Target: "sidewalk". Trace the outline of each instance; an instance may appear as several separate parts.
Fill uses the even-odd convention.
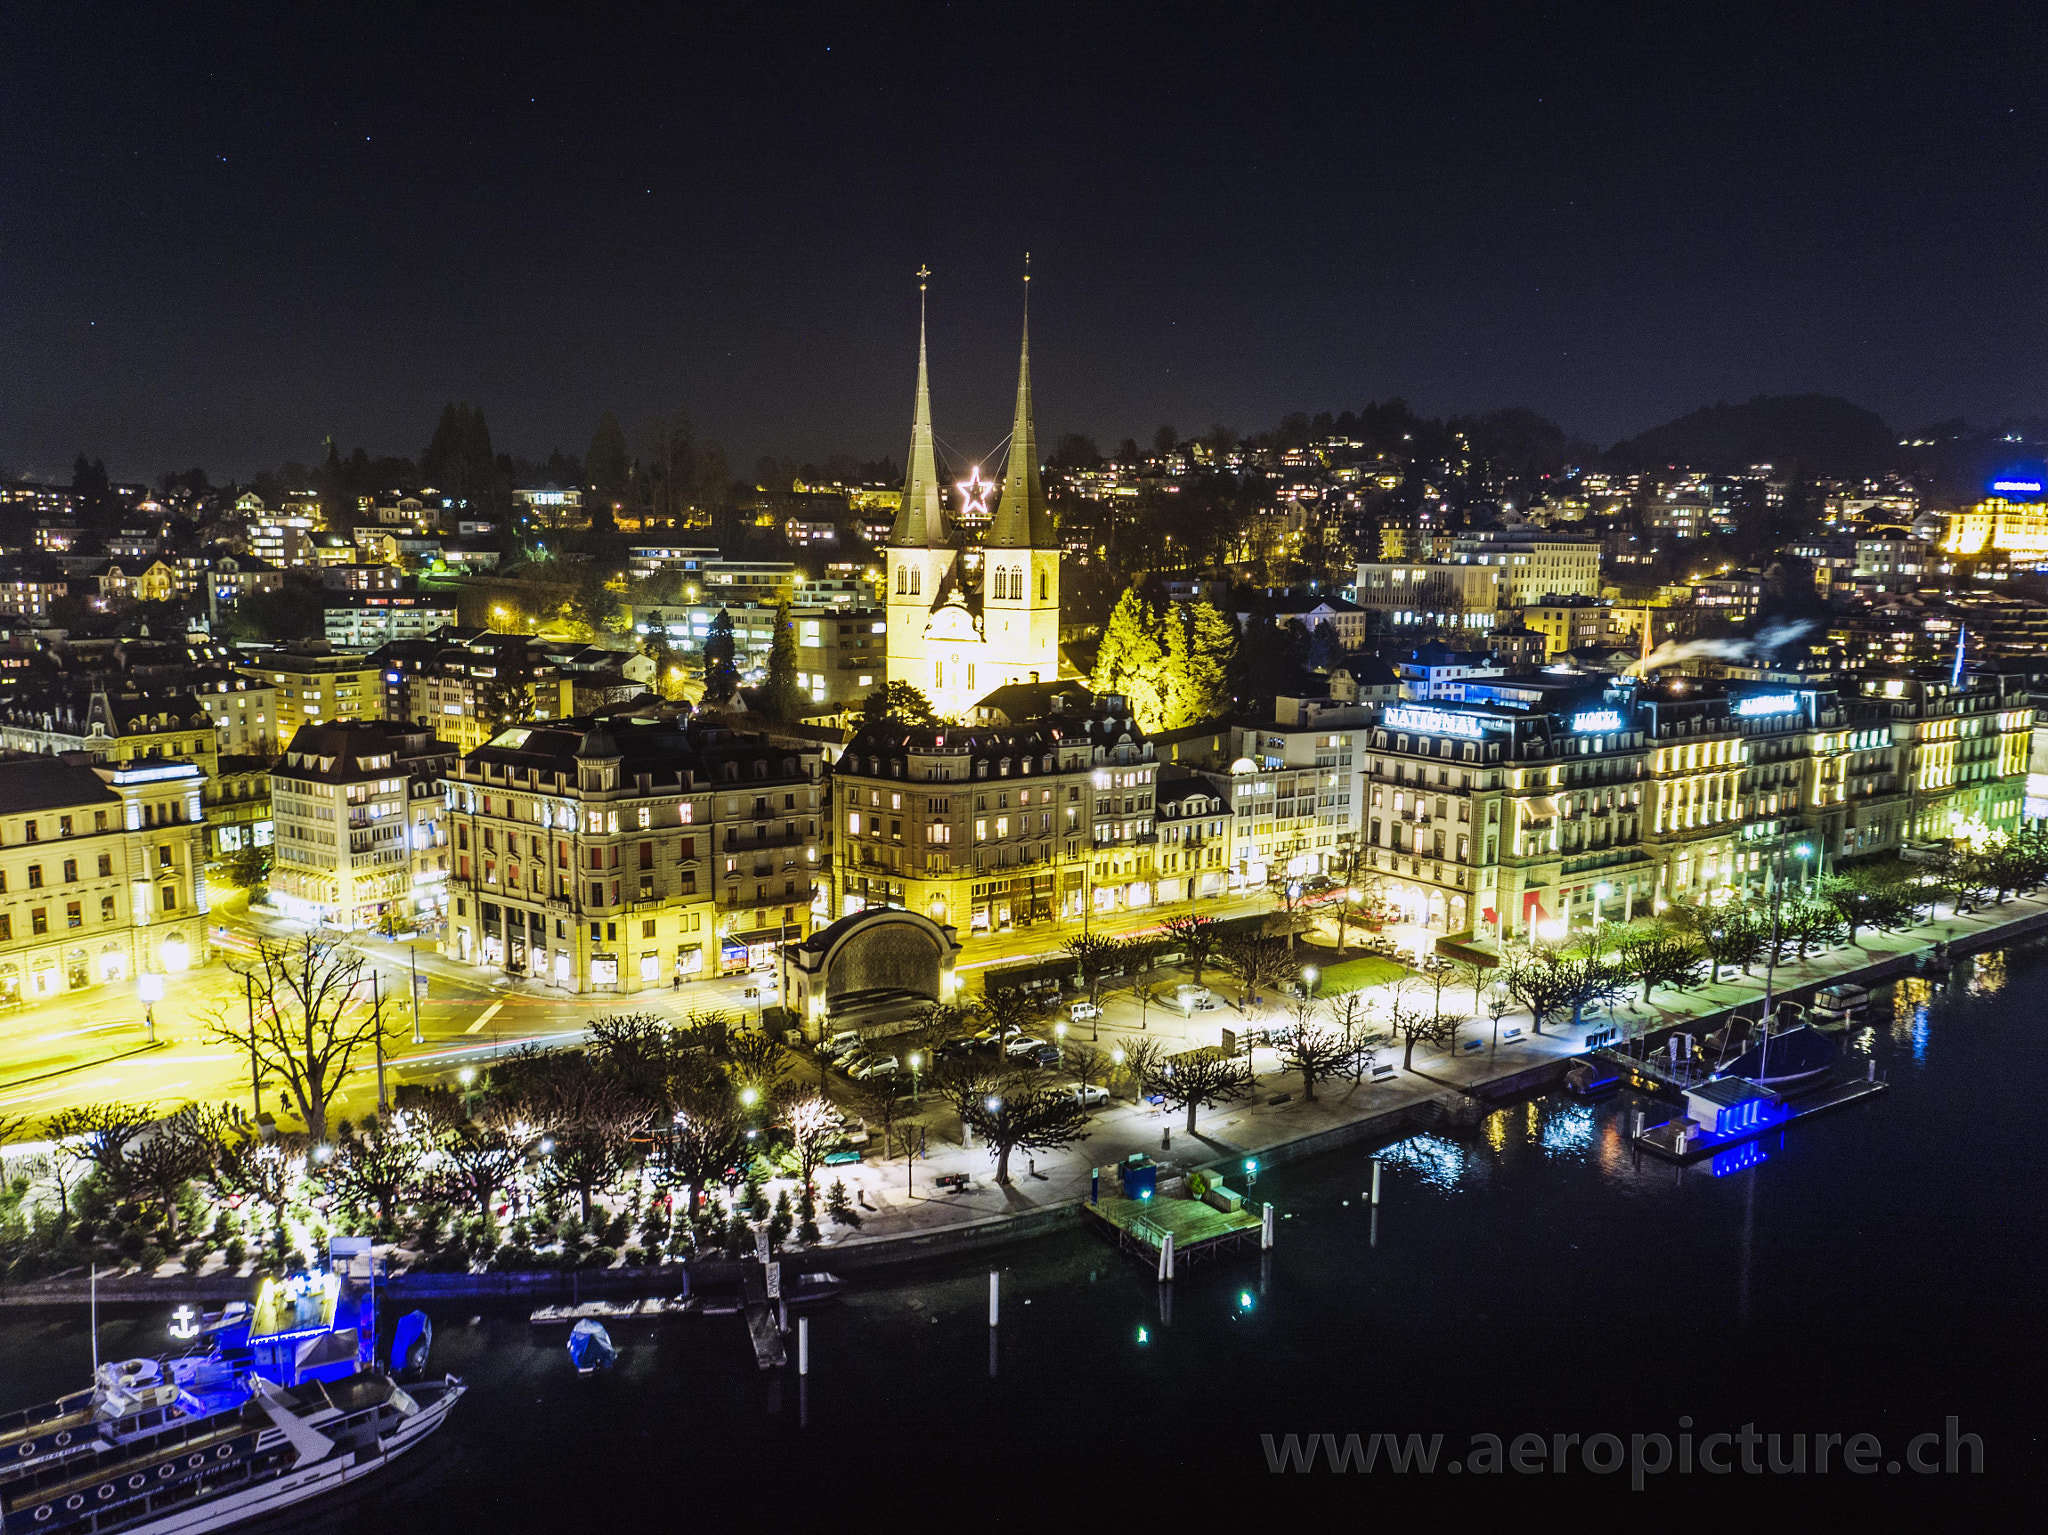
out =
[[[1587,1015],[1576,1028],[1554,1026],[1537,1036],[1526,1013],[1508,1015],[1501,1028],[1522,1028],[1519,1038],[1471,1054],[1416,1050],[1414,1066],[1381,1083],[1320,1082],[1314,1101],[1303,1099],[1299,1074],[1281,1069],[1277,1050],[1255,1051],[1255,1089],[1246,1099],[1198,1115],[1196,1135],[1185,1134],[1185,1112],[1118,1102],[1096,1114],[1087,1140],[1052,1153],[1013,1153],[1009,1190],[994,1184],[994,1160],[986,1148],[958,1145],[958,1122],[949,1108],[923,1114],[929,1154],[906,1171],[903,1157],[819,1170],[820,1188],[844,1178],[850,1198],[864,1193],[870,1205],[857,1232],[822,1221],[827,1249],[856,1248],[1087,1199],[1091,1170],[1139,1153],[1197,1164],[1258,1154],[1347,1125],[1381,1118],[1432,1100],[1453,1102],[1582,1053],[1586,1035],[1616,1027],[1632,1037],[1711,1020],[1762,1001],[1765,976],[1757,972],[1681,993],[1659,990],[1647,1007],[1637,997],[1609,1012]],[[1939,939],[1960,955],[2048,928],[2048,897],[2037,893],[1958,917],[1951,913],[1901,933],[1858,933],[1857,943],[1776,967],[1772,995],[1782,999],[1872,969],[1907,965]],[[1191,1020],[1155,1007],[1156,1023],[1215,1026],[1215,1012]],[[972,1180],[964,1193],[940,1193],[935,1179],[962,1172]],[[1472,1019],[1460,1031],[1461,1039],[1492,1038],[1492,1020]],[[1399,1067],[1401,1047],[1389,1046],[1379,1056]],[[1171,1148],[1162,1149],[1162,1131],[1171,1131]],[[1119,1019],[1113,1034],[1134,1032]]]

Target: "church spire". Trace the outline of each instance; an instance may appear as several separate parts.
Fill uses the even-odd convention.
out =
[[[1052,548],[1055,543],[1052,519],[1040,481],[1031,401],[1028,324],[1029,258],[1026,254],[1024,323],[1015,412],[1002,495],[984,544],[992,548]]]
[[[920,281],[920,340],[912,440],[908,456],[902,503],[889,540],[891,547],[906,548],[945,547],[945,527],[936,467],[928,384],[924,293],[930,272],[922,266],[917,275]]]

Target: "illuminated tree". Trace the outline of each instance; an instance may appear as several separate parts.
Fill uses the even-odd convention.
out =
[[[1187,1109],[1186,1132],[1195,1134],[1198,1110],[1227,1103],[1245,1095],[1253,1087],[1250,1065],[1240,1057],[1224,1054],[1219,1047],[1204,1047],[1160,1059],[1147,1074],[1144,1084],[1149,1093],[1162,1097],[1173,1107]]]

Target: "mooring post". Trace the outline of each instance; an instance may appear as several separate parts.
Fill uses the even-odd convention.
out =
[[[1381,1158],[1375,1157],[1372,1161],[1372,1180],[1370,1194],[1371,1204],[1375,1207],[1379,1205],[1381,1196],[1381,1181],[1383,1165]]]
[[[993,1328],[999,1325],[1000,1287],[999,1271],[991,1270],[989,1276],[988,1305],[988,1325]]]
[[[1261,1251],[1271,1251],[1275,1245],[1275,1206],[1269,1202],[1263,1206],[1261,1221]]]
[[[809,1353],[808,1318],[800,1316],[797,1323],[798,1346],[798,1372],[800,1377],[809,1375]]]
[[[1157,1278],[1162,1283],[1170,1282],[1175,1278],[1174,1265],[1174,1245],[1172,1232],[1168,1230],[1163,1233],[1157,1268]]]

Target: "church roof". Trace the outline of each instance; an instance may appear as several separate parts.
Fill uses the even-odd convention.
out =
[[[1028,307],[1028,274],[1027,299],[1014,420],[1001,499],[984,541],[987,548],[1052,548],[1055,544],[1053,521],[1040,479],[1032,409],[1029,367]]]

